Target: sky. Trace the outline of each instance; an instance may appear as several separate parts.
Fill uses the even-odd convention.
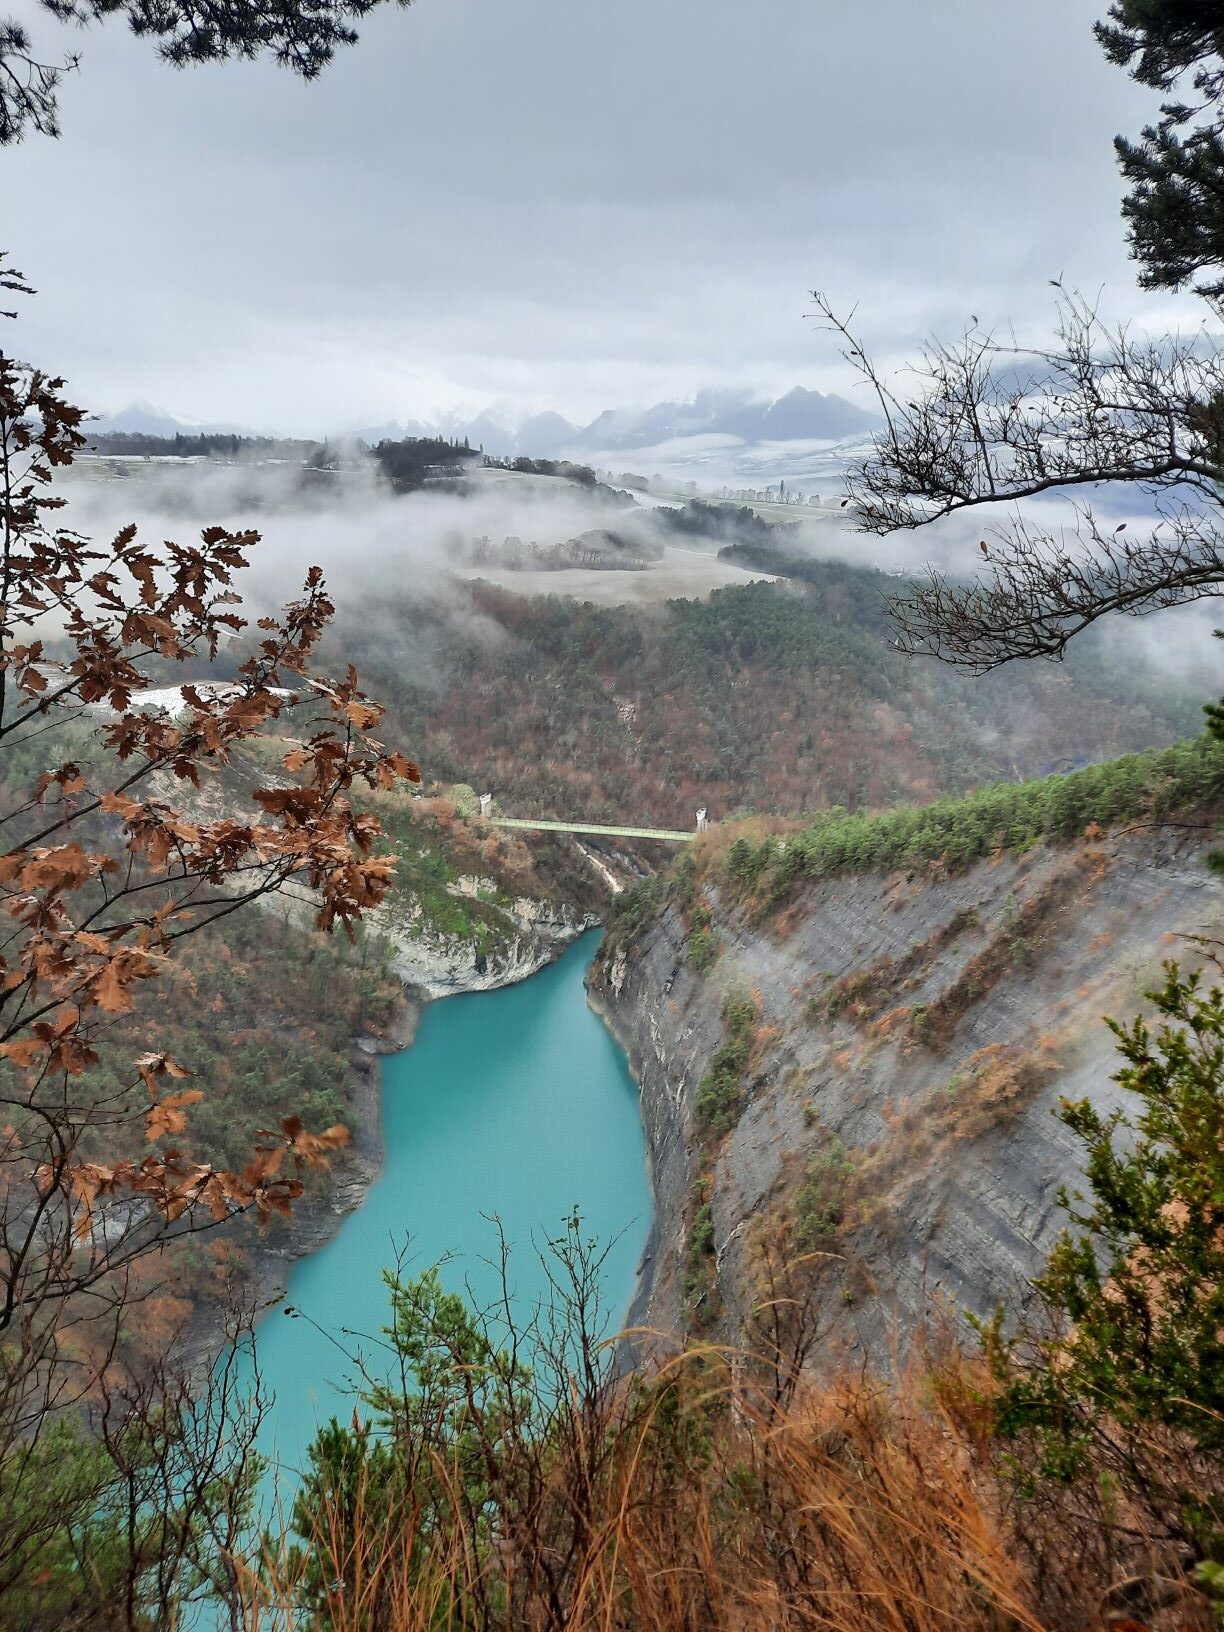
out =
[[[81,70],[62,86],[62,140],[33,137],[0,153],[3,243],[39,291],[18,325],[22,354],[66,376],[76,400],[105,412],[141,399],[180,417],[308,435],[492,406],[513,414],[553,408],[577,420],[721,385],[775,396],[795,385],[838,390],[869,407],[811,308],[810,291],[822,288],[886,363],[910,356],[928,333],[957,334],[969,316],[1043,339],[1051,321],[1054,276],[1101,296],[1105,310],[1154,329],[1198,321],[1193,304],[1139,293],[1126,256],[1111,138],[1153,117],[1156,99],[1103,60],[1090,29],[1103,4],[1067,0],[616,0],[422,0],[375,14],[317,82],[307,84],[267,62],[171,70],[117,21],[70,36],[28,0],[8,0],[41,44],[82,50]]]

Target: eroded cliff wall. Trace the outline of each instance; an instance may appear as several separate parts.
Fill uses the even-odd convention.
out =
[[[1224,929],[1224,890],[1205,867],[1206,833],[1167,826],[995,857],[956,877],[859,876],[811,883],[777,915],[758,922],[707,885],[697,896],[712,915],[715,954],[691,954],[692,911],[672,903],[630,937],[612,933],[591,974],[591,997],[625,1047],[639,1083],[658,1214],[634,1319],[657,1330],[691,1326],[734,1340],[761,1289],[761,1264],[770,1244],[815,1252],[807,1292],[850,1353],[882,1355],[937,1306],[983,1314],[1016,1296],[1061,1227],[1058,1188],[1077,1180],[1077,1147],[1052,1111],[1061,1095],[1116,1104],[1116,1055],[1102,1016],[1135,1014],[1163,959],[1198,960],[1194,938]],[[694,1109],[727,1035],[728,1000],[751,1003],[751,1031],[729,1132],[711,1128]]]

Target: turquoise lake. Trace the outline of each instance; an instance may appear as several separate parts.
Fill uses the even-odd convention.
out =
[[[280,1499],[288,1497],[316,1428],[334,1414],[346,1421],[354,1405],[342,1386],[353,1370],[341,1349],[358,1346],[353,1334],[378,1334],[389,1313],[380,1272],[407,1242],[410,1275],[449,1257],[441,1273],[448,1288],[461,1290],[466,1278],[478,1299],[492,1299],[498,1282],[484,1259],[496,1255],[495,1213],[514,1249],[511,1277],[518,1308],[528,1311],[545,1296],[547,1284],[532,1243],[555,1235],[576,1205],[588,1234],[613,1245],[606,1262],[604,1290],[614,1331],[627,1314],[652,1211],[637,1093],[621,1051],[586,1001],[584,979],[600,936],[585,935],[554,964],[512,988],[442,1000],[426,1007],[412,1048],[381,1061],[381,1116],[386,1160],[380,1177],[328,1245],[292,1268],[285,1303],[309,1319],[288,1317],[278,1307],[265,1315],[255,1334],[263,1387],[275,1397],[259,1446],[281,1466]]]

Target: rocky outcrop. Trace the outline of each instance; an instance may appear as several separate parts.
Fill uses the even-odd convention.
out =
[[[535,899],[521,897],[499,912],[499,932],[484,949],[472,941],[439,934],[425,923],[397,921],[376,915],[371,927],[393,947],[391,969],[412,995],[425,1001],[462,993],[492,990],[523,980],[554,960],[575,939],[600,921],[591,914],[572,912]]]
[[[956,877],[856,876],[813,884],[768,923],[755,922],[706,889],[719,951],[704,975],[689,956],[687,915],[672,903],[626,945],[611,934],[591,973],[591,998],[623,1045],[638,1083],[655,1187],[657,1220],[633,1321],[669,1330],[693,1318],[691,1226],[698,1182],[713,1226],[709,1331],[736,1337],[755,1296],[760,1251],[770,1237],[829,1252],[811,1272],[810,1293],[851,1350],[882,1356],[938,1303],[984,1315],[1015,1296],[1061,1228],[1058,1187],[1077,1182],[1077,1146],[1052,1111],[1061,1095],[1116,1104],[1114,1042],[1101,1017],[1137,1013],[1163,958],[1196,961],[1194,938],[1224,929],[1224,890],[1204,866],[1205,837],[1169,827],[995,858]],[[723,1006],[732,992],[748,997],[756,1014],[732,1130],[711,1136],[694,1117],[697,1091],[724,1036]]]

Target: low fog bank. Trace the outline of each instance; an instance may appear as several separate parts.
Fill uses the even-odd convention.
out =
[[[773,577],[777,564],[762,553],[746,564],[718,558],[740,527],[767,551],[879,570],[899,580],[922,575],[928,565],[961,577],[981,572],[980,541],[1009,518],[984,512],[949,517],[917,531],[881,538],[854,531],[848,511],[760,506],[769,523],[737,518],[735,505],[690,504],[683,512],[631,493],[588,488],[561,477],[476,468],[458,482],[403,495],[393,493],[370,462],[335,471],[315,471],[288,464],[233,465],[211,460],[82,460],[57,480],[67,525],[101,540],[133,520],[146,538],[187,538],[209,524],[261,532],[242,591],[259,611],[279,605],[296,593],[309,566],[320,565],[341,612],[381,593],[433,602],[441,618],[466,617],[454,581],[479,578],[523,595],[562,595],[605,605],[647,605],[671,598],[704,597],[717,588]],[[1211,636],[1222,619],[1214,598],[1147,618],[1108,620],[1097,638],[1168,681],[1210,695],[1224,689],[1224,650]],[[1077,510],[1067,502],[1046,502],[1028,512],[1031,520],[1052,536],[1073,535]],[[1150,515],[1127,518],[1136,531],[1152,525]]]
[[[264,605],[278,604],[296,591],[308,567],[321,565],[338,606],[385,584],[397,592],[441,596],[450,578],[483,578],[524,594],[551,593],[618,604],[706,594],[715,587],[766,577],[716,559],[725,538],[688,531],[676,542],[655,505],[639,505],[631,494],[584,487],[560,477],[476,469],[459,482],[402,495],[392,492],[371,463],[337,471],[314,471],[288,465],[231,465],[213,461],[81,461],[61,479],[58,490],[68,501],[65,524],[100,540],[134,520],[145,537],[185,539],[211,524],[260,532],[245,592]]]
[[[841,497],[847,468],[869,448],[869,439],[789,438],[785,440],[751,440],[725,433],[709,433],[672,438],[639,448],[583,448],[580,456],[593,465],[619,472],[627,469],[645,477],[657,487],[695,485],[704,492],[778,489],[783,482],[790,493],[835,504]]]
[[[882,537],[855,531],[845,510],[804,519],[789,536],[788,548],[805,557],[879,570],[896,579],[899,592],[905,579],[922,579],[933,570],[964,580],[983,576],[982,540],[990,547],[1015,524],[1019,514],[1014,506],[983,509],[945,517],[921,528]],[[1129,656],[1130,660],[1175,684],[1196,688],[1206,697],[1224,693],[1224,643],[1213,639],[1214,630],[1224,623],[1221,596],[1213,594],[1186,605],[1135,617],[1118,615],[1101,620],[1093,635],[1112,654]],[[1082,508],[1063,499],[1050,499],[1026,507],[1022,517],[1033,533],[1075,554]],[[1093,505],[1098,518],[1107,518],[1109,532],[1125,523],[1133,537],[1152,532],[1156,520],[1149,511],[1122,508],[1122,493],[1108,495],[1113,504]]]
[[[100,460],[79,462],[58,479],[57,488],[69,500],[68,523],[98,538],[133,520],[145,531],[163,537],[185,537],[209,524],[258,529],[263,541],[255,552],[260,578],[298,579],[308,565],[320,564],[342,594],[356,574],[368,586],[381,572],[423,583],[448,573],[489,575],[508,568],[508,581],[536,576],[534,552],[549,552],[592,534],[614,534],[622,543],[621,567],[634,572],[666,558],[673,574],[691,568],[695,594],[719,550],[740,539],[735,517],[739,504],[678,493],[672,498],[588,488],[561,477],[476,468],[456,481],[405,494],[393,493],[371,460],[332,472],[281,463],[235,464],[204,460]],[[1007,518],[983,512],[949,517],[916,531],[879,537],[855,531],[850,511],[762,503],[750,507],[769,527],[750,526],[751,537],[784,552],[912,577],[932,566],[959,575],[980,570],[979,540]],[[1074,524],[1072,506],[1045,504],[1035,518],[1053,532]],[[552,593],[566,593],[564,571],[546,572]],[[674,514],[688,506],[683,527],[673,525]],[[710,524],[704,528],[692,518],[703,508]]]

